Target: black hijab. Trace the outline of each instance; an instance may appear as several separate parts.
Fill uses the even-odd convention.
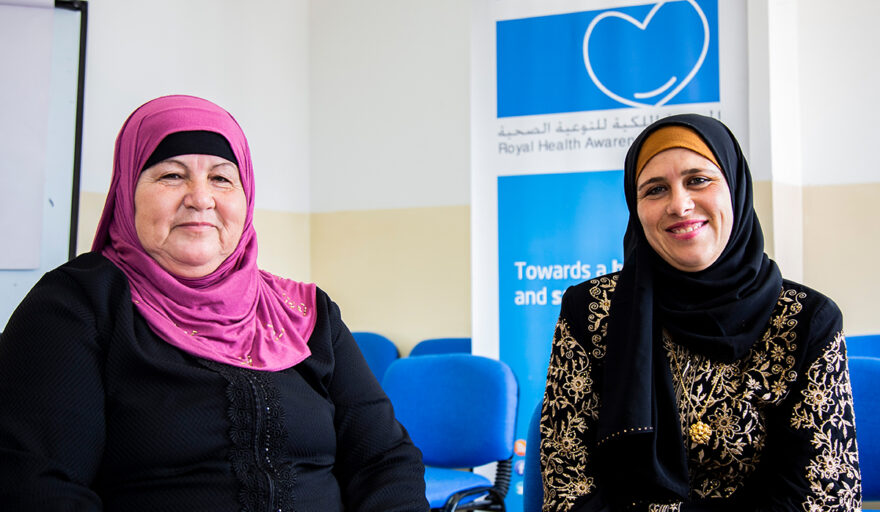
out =
[[[728,362],[742,358],[763,333],[782,287],[782,278],[777,265],[764,254],[763,234],[753,207],[751,174],[738,142],[728,128],[716,119],[693,114],[666,117],[647,127],[634,141],[625,160],[624,190],[630,215],[624,239],[624,264],[611,302],[599,423],[598,473],[613,500],[685,501],[689,491],[687,461],[667,359],[662,347],[661,330],[665,327],[674,341],[713,360]],[[685,126],[699,135],[711,150],[729,184],[734,218],[730,239],[717,261],[699,272],[681,272],[667,263],[650,247],[637,214],[636,164],[642,144],[653,131],[669,125]]]

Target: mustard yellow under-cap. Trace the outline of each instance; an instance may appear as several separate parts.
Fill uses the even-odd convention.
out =
[[[658,129],[649,135],[642,144],[637,161],[635,177],[636,181],[649,160],[662,151],[674,148],[683,148],[693,151],[714,163],[720,170],[721,168],[712,152],[702,138],[694,131],[686,126],[670,125]]]

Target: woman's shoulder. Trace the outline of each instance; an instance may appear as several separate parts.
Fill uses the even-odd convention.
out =
[[[794,310],[798,316],[808,316],[813,323],[841,322],[842,314],[837,304],[828,296],[804,284],[783,278],[783,285],[779,300],[777,304],[777,309]]]
[[[264,281],[270,283],[275,287],[297,295],[306,295],[311,294],[311,290],[318,288],[314,283],[306,281],[300,281],[278,275],[264,269],[259,269],[259,273]],[[319,288],[316,295],[321,295],[322,293]]]
[[[124,273],[100,253],[86,253],[46,273],[30,290],[13,313],[7,326],[9,330],[18,329],[24,339],[30,339],[26,333],[31,332],[36,325],[62,332],[68,338],[73,338],[75,334],[88,338],[95,333],[105,333],[117,326],[129,325],[133,310],[129,285]]]
[[[315,284],[311,284],[314,288],[315,297],[314,308],[316,319],[315,331],[313,333],[313,339],[317,336],[319,332],[325,332],[329,335],[331,340],[336,338],[336,334],[344,325],[340,308],[333,300],[325,290]]]
[[[569,287],[563,295],[560,308],[560,316],[558,325],[576,338],[582,338],[592,332],[600,331],[610,315],[611,298],[615,290],[619,274],[613,273],[600,276]]]
[[[776,307],[770,320],[768,337],[791,340],[801,340],[797,344],[802,350],[806,361],[812,361],[827,350],[837,350],[842,334],[842,313],[836,303],[826,295],[806,285],[785,279]]]
[[[313,284],[315,291],[315,309],[318,313],[320,315],[333,318],[334,316],[341,317],[340,307],[335,303],[328,293],[319,286]]]
[[[76,280],[111,280],[125,277],[123,272],[117,267],[107,258],[98,252],[86,252],[78,256],[48,272],[45,276],[58,277],[59,274],[71,277]]]
[[[609,300],[615,290],[619,276],[619,272],[616,272],[596,277],[568,287],[564,294],[562,299],[563,305],[574,306],[591,302]]]
[[[46,273],[37,283],[31,292],[53,294],[63,290],[64,294],[83,294],[89,296],[98,296],[111,295],[115,297],[121,293],[128,293],[129,289],[128,281],[124,273],[109,260],[98,252],[86,252]]]

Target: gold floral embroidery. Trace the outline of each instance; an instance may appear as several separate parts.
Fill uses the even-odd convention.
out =
[[[607,277],[601,277],[590,282],[595,284],[589,291],[590,296],[594,299],[594,302],[589,303],[588,308],[589,314],[587,319],[589,323],[588,329],[592,332],[591,340],[595,347],[594,351],[592,355],[597,358],[603,358],[605,353],[605,344],[601,342],[607,332],[607,325],[605,321],[609,314],[611,302],[610,296],[613,292],[616,286],[618,275]]]
[[[783,289],[764,335],[741,360],[725,364],[696,355],[664,334],[663,342],[670,365],[674,356],[687,363],[683,378],[672,384],[680,412],[682,434],[687,450],[693,499],[725,499],[739,491],[759,465],[767,437],[766,413],[796,399],[791,390],[797,381],[802,391],[792,415],[792,428],[811,431],[812,445],[816,451],[805,470],[812,491],[803,504],[803,511],[850,510],[857,508],[860,494],[857,455],[852,428],[851,393],[839,339],[826,349],[822,357],[799,377],[797,365],[798,352],[806,341],[798,338],[799,317],[807,293],[796,289]],[[565,318],[561,318],[556,327],[541,422],[541,461],[543,469],[544,512],[569,510],[579,497],[595,492],[594,472],[589,465],[595,444],[593,440],[600,400],[594,377],[604,358],[608,315],[617,275],[590,280],[585,315],[588,340],[575,339]],[[688,403],[706,404],[703,419],[714,431],[708,444],[698,446],[686,438],[686,430],[694,419]],[[649,511],[678,510],[678,505],[645,505]]]
[[[798,342],[794,330],[798,323],[796,317],[803,309],[802,300],[806,297],[806,293],[793,290],[782,290],[768,328],[761,340],[751,351],[751,356],[755,362],[751,377],[760,378],[764,388],[769,388],[769,394],[758,395],[761,399],[776,402],[788,392],[788,385],[796,380],[797,374],[793,369],[795,362],[794,354],[798,347]]]
[[[572,336],[568,323],[562,317],[556,326],[548,373],[548,383],[541,417],[541,462],[543,469],[544,511],[569,510],[578,497],[591,493],[595,487],[594,476],[587,470],[592,448],[584,445],[584,433],[598,418],[599,400],[592,376],[593,363],[605,355],[605,346],[602,342],[605,332],[605,323],[610,307],[610,296],[616,284],[616,276],[603,277],[591,281],[590,296],[594,299],[588,306],[588,329],[592,334],[589,352]]]
[[[803,506],[804,510],[816,511],[857,510],[861,505],[861,491],[858,468],[858,456],[854,434],[854,414],[852,408],[852,392],[842,348],[843,334],[839,333],[806,372],[807,386],[801,391],[802,399],[792,409],[791,426],[798,430],[806,430],[812,434],[811,443],[817,453],[805,469],[806,477],[814,494],[808,497]]]
[[[675,360],[688,361],[680,378],[673,378],[673,387],[680,411],[679,415],[683,438],[688,449],[690,477],[693,496],[701,498],[725,498],[731,496],[755,468],[766,439],[766,428],[760,412],[751,401],[742,397],[754,394],[756,381],[753,375],[745,378],[749,371],[736,363],[728,364],[713,362],[676,344],[664,332],[664,345],[671,366]],[[702,403],[706,411],[703,420],[712,428],[712,434],[707,444],[694,443],[686,434],[691,424],[699,419],[691,404]],[[742,360],[747,366],[753,360],[747,357]]]
[[[797,379],[795,352],[799,345],[795,331],[798,324],[797,315],[803,310],[802,301],[807,294],[794,290],[782,290],[767,330],[761,339],[743,359],[730,364],[712,363],[706,357],[695,354],[676,344],[664,332],[664,344],[670,364],[676,359],[690,361],[688,369],[680,382],[673,382],[679,408],[683,436],[691,423],[697,420],[687,404],[692,403],[706,404],[706,419],[714,434],[707,445],[699,445],[685,438],[689,460],[692,494],[701,499],[725,498],[733,495],[756,468],[764,448],[767,434],[762,409],[769,405],[777,405],[788,396],[791,384]],[[716,393],[710,396],[711,384],[717,376],[721,379]],[[683,383],[688,383],[688,389],[683,389]]]

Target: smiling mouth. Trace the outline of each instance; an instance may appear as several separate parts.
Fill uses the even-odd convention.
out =
[[[704,226],[708,221],[702,221],[700,222],[696,222],[690,223],[686,225],[679,225],[666,229],[670,232],[674,234],[685,234],[690,233]]]

